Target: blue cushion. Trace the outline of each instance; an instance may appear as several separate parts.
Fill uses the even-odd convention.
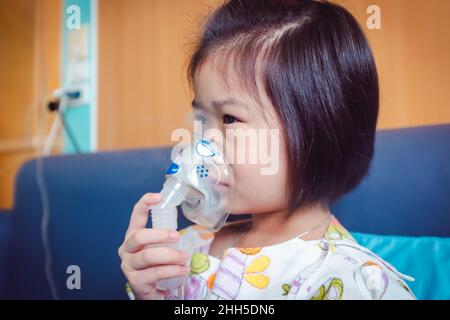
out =
[[[346,195],[334,204],[332,208],[334,213],[342,224],[352,231],[373,234],[412,236],[450,237],[450,148],[449,144],[450,136],[450,125],[430,126],[378,131],[376,136],[375,155],[368,175],[354,191]]]
[[[10,249],[11,221],[12,219],[12,213],[8,211],[4,211],[0,210],[0,299],[4,299],[7,298],[7,282],[9,269]]]
[[[117,250],[125,235],[133,205],[145,192],[159,192],[163,182],[165,169],[170,161],[170,148],[155,148],[151,149],[47,157],[43,165],[50,210],[49,236],[53,259],[53,272],[60,299],[127,299],[124,287],[126,280],[120,269],[120,261]],[[16,185],[15,204],[11,234],[11,253],[8,297],[15,299],[51,299],[51,295],[45,274],[45,265],[41,234],[42,202],[36,179],[36,158],[26,163],[19,172]],[[66,285],[67,269],[71,265],[78,265],[81,270],[81,290],[69,290]]]
[[[401,272],[414,277],[416,281],[408,283],[410,287],[418,299],[450,299],[450,238],[428,237],[385,236],[357,233],[351,233],[360,244],[369,249],[393,265]]]

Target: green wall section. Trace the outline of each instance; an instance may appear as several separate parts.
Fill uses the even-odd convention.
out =
[[[94,108],[93,93],[95,89],[94,82],[94,75],[96,64],[94,60],[95,55],[93,51],[97,47],[93,44],[97,37],[92,33],[95,32],[93,25],[93,4],[91,0],[64,0],[63,5],[63,18],[62,23],[63,25],[61,54],[62,70],[61,78],[63,87],[70,87],[67,75],[69,67],[70,57],[70,52],[69,43],[70,33],[75,31],[68,28],[67,21],[73,16],[73,12],[66,12],[70,5],[74,5],[79,7],[81,27],[87,27],[87,61],[86,66],[89,75],[85,84],[88,94],[82,103],[66,109],[64,116],[67,126],[72,132],[81,152],[90,152],[95,151],[91,141],[94,128],[91,128],[91,122],[92,108]],[[66,131],[64,131],[64,153],[75,153],[75,148]]]

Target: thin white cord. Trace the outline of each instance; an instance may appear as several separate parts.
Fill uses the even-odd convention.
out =
[[[52,254],[49,236],[49,230],[48,230],[50,219],[50,210],[48,192],[45,184],[44,177],[44,156],[40,155],[37,159],[36,168],[36,175],[38,187],[40,191],[41,196],[42,206],[43,213],[41,223],[41,235],[44,254],[45,262],[45,271],[46,277],[51,291],[52,299],[59,300],[59,296],[55,280],[53,275],[53,271],[52,267],[53,265]]]
[[[53,299],[59,299],[57,287],[53,276],[52,267],[52,256],[48,231],[48,227],[50,216],[49,199],[47,190],[44,179],[43,162],[43,154],[38,154],[36,165],[36,179],[41,198],[42,206],[41,237],[44,254],[44,265],[46,277],[51,293]],[[45,89],[46,62],[41,55],[41,48],[40,43],[46,39],[41,39],[41,24],[39,12],[41,10],[36,10],[36,32],[34,40],[36,45],[34,46],[36,57],[36,64],[35,69],[37,80],[37,95],[36,99],[38,107],[40,108],[39,121],[39,135],[44,134],[45,132],[45,112],[46,108]]]
[[[61,125],[61,118],[56,116],[49,134],[46,139],[43,149],[37,158],[36,165],[36,178],[41,198],[42,206],[41,237],[44,255],[44,265],[47,282],[50,288],[51,293],[53,300],[59,300],[60,298],[53,271],[53,257],[51,248],[51,244],[49,232],[49,226],[51,215],[49,201],[49,196],[44,177],[44,158],[48,155],[50,155],[60,127]],[[44,122],[47,101],[42,93],[44,91],[40,85],[39,96],[39,103],[43,115],[39,119],[39,125],[41,133],[45,131]],[[66,78],[63,84],[63,88],[67,87],[72,72],[74,57],[70,57],[67,69]],[[64,111],[67,103],[67,98],[63,96],[60,102],[60,110]],[[36,41],[37,41],[36,50],[39,62],[40,51],[39,44],[40,40],[38,31]],[[39,23],[37,23],[36,30],[39,29]]]
[[[48,190],[47,190],[44,177],[44,158],[51,154],[53,144],[57,136],[61,123],[60,117],[56,117],[54,121],[49,135],[48,135],[41,154],[37,157],[37,166],[36,177],[41,196],[43,211],[41,223],[41,235],[45,260],[45,273],[51,292],[53,300],[60,300],[59,295],[55,280],[53,273],[53,262],[50,237],[49,233],[50,211]],[[66,107],[67,101],[67,97],[62,97],[60,103],[60,110],[64,111]],[[69,63],[68,70],[71,68],[72,63]],[[44,100],[44,108],[46,102]]]
[[[48,192],[45,184],[44,173],[44,157],[51,155],[52,148],[58,134],[61,124],[61,118],[57,115],[53,122],[52,127],[46,139],[42,153],[37,159],[36,179],[40,191],[43,210],[43,214],[41,224],[41,235],[45,260],[45,273],[51,292],[53,300],[59,300],[59,296],[55,280],[53,274],[53,263],[51,245],[49,233],[50,211]],[[66,101],[66,97],[63,96],[60,101],[60,107],[63,111]],[[46,101],[44,101],[44,106],[45,108]]]
[[[59,130],[61,125],[61,118],[57,115],[54,119],[52,126],[45,143],[44,148],[42,152],[42,155],[47,156],[51,154],[52,148],[55,141],[58,135]]]

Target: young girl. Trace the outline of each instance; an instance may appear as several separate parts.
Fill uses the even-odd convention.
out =
[[[330,204],[356,187],[368,172],[373,153],[379,101],[377,70],[367,40],[354,18],[343,7],[324,1],[288,0],[231,0],[223,4],[210,18],[190,62],[189,75],[195,91],[193,106],[196,113],[201,112],[208,127],[220,130],[279,130],[279,170],[273,175],[260,175],[262,164],[233,164],[236,197],[232,214],[251,213],[251,219],[228,223],[215,234],[198,225],[193,225],[177,233],[166,230],[146,229],[149,207],[161,200],[160,194],[146,194],[135,206],[123,245],[119,249],[123,271],[129,282],[131,292],[140,299],[415,299],[402,278],[409,279],[376,255],[359,245],[330,212]],[[158,279],[189,275],[182,290],[159,291],[155,285]],[[162,245],[179,240],[195,244],[196,249],[192,255]]]

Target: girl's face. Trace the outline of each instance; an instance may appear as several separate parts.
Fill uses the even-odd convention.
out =
[[[204,121],[203,130],[212,128],[220,131],[223,135],[225,143],[225,150],[233,150],[234,156],[230,165],[234,173],[236,195],[232,213],[237,214],[271,212],[285,209],[287,204],[286,176],[287,172],[286,148],[281,124],[272,105],[268,101],[267,97],[262,97],[263,106],[256,106],[254,100],[239,87],[233,72],[228,72],[227,82],[222,76],[219,69],[209,59],[197,70],[194,80],[195,97],[193,102],[194,114],[198,120]],[[232,131],[235,136],[242,137],[249,133],[256,134],[257,140],[242,138],[245,143],[234,143],[230,148],[230,140],[227,131]],[[250,152],[256,155],[256,161],[249,159]],[[278,136],[271,137],[271,130],[278,131]],[[258,135],[265,130],[267,138]],[[264,169],[272,168],[263,175]],[[264,144],[266,150],[260,149]],[[225,151],[228,157],[230,151]],[[267,157],[271,158],[267,164]],[[240,161],[236,160],[241,155]],[[264,157],[260,156],[261,151]]]

